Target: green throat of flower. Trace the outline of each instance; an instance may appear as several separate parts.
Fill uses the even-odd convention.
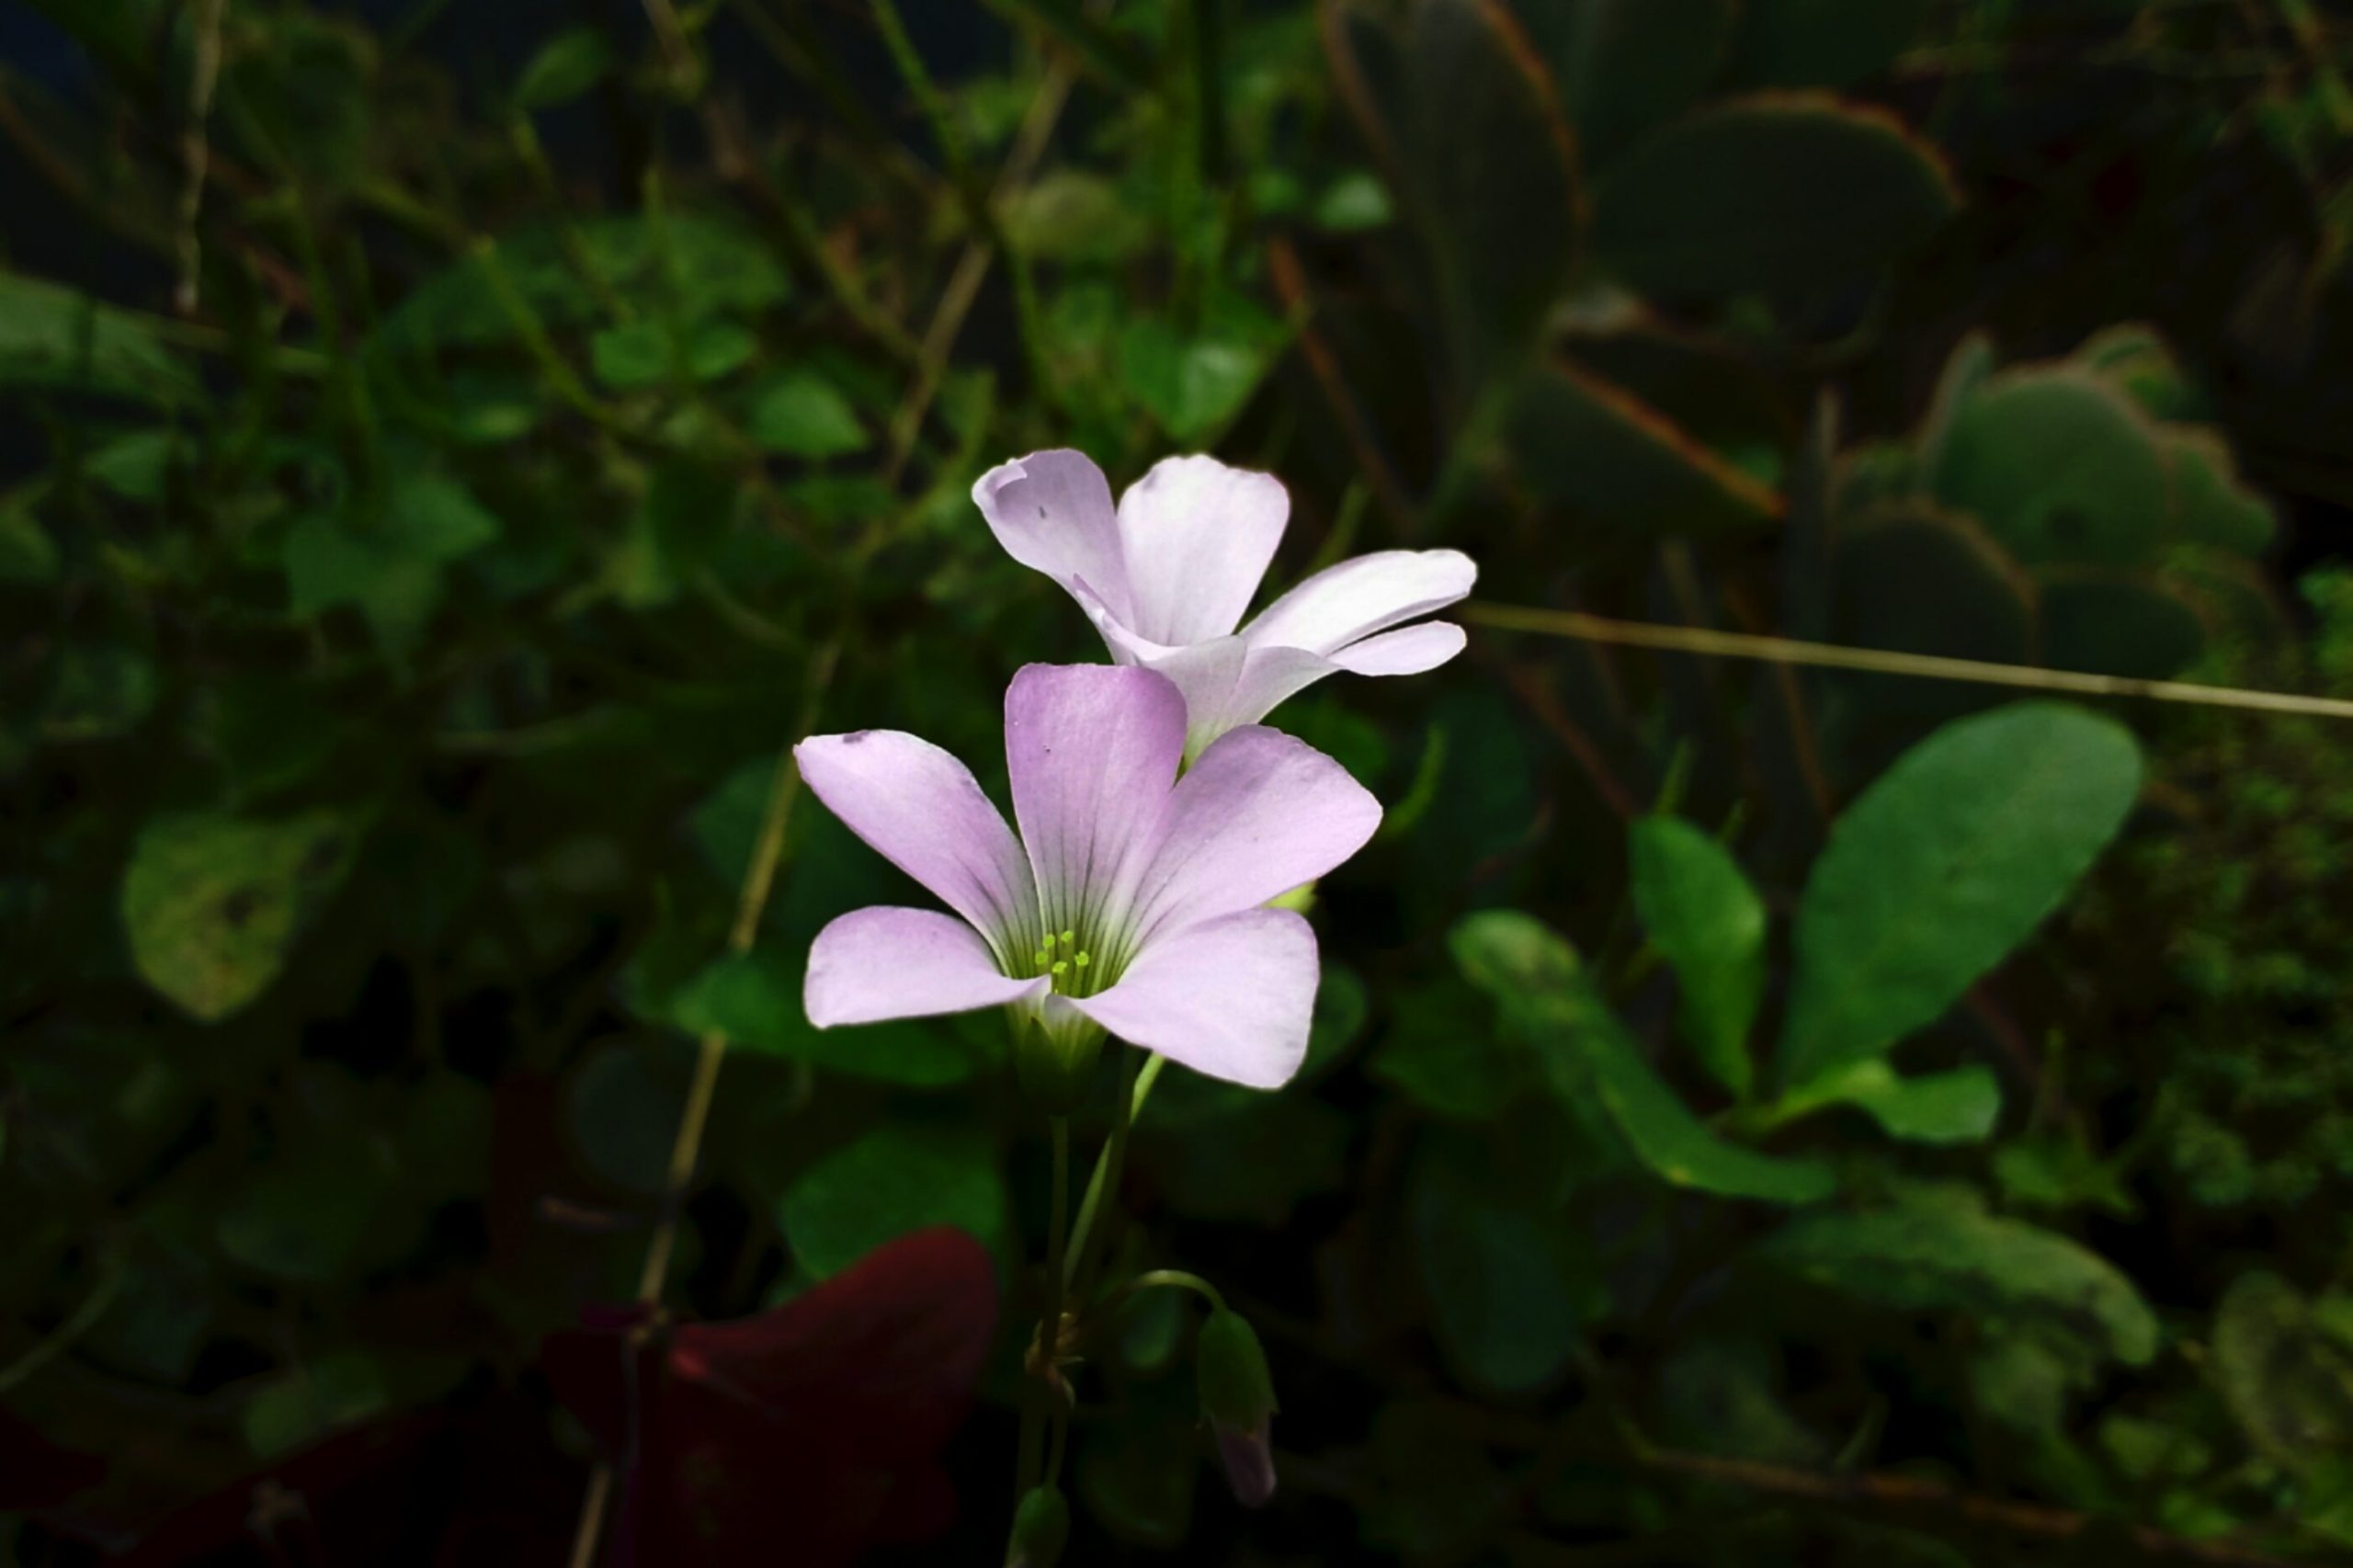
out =
[[[1058,933],[1048,931],[1029,958],[1029,976],[1044,976],[1050,980],[1051,992],[1071,996],[1093,995],[1102,983],[1102,967],[1093,953],[1078,940],[1076,932],[1067,928]]]

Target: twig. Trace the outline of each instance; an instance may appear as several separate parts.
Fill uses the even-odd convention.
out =
[[[2155,680],[1826,644],[1774,637],[1616,620],[1587,614],[1473,601],[1460,608],[1463,619],[1486,627],[1658,650],[2092,696],[2132,699],[2353,720],[2353,700],[2222,687],[2171,680]]]
[[[885,485],[893,488],[937,391],[961,327],[978,294],[995,253],[985,236],[977,234],[967,242],[920,345],[915,379],[891,426]],[[1067,60],[1058,58],[1048,69],[1024,117],[992,193],[993,201],[1002,202],[1031,176],[1068,99],[1076,72]]]
[[[1539,674],[1509,661],[1499,661],[1507,683],[1534,715],[1562,743],[1586,775],[1596,791],[1620,821],[1631,821],[1642,812],[1639,803],[1609,768],[1599,746],[1586,734]]]
[[[195,32],[188,125],[182,138],[184,182],[178,204],[176,245],[178,274],[174,302],[180,314],[193,314],[199,305],[201,251],[198,227],[210,158],[210,145],[207,126],[221,61],[221,40],[226,0],[202,0]]]
[[[904,25],[894,0],[869,0],[878,32],[930,129],[968,223],[1006,260],[1012,289],[1018,337],[1038,393],[1059,406],[1063,397],[1045,355],[1043,329],[1032,278],[1026,257],[1009,242],[991,203],[991,193],[980,184],[956,119]]]
[[[1965,1493],[1923,1478],[1881,1472],[1831,1473],[1672,1449],[1647,1449],[1636,1457],[1644,1467],[1759,1491],[1836,1503],[1859,1503],[1953,1511],[1973,1523],[2051,1540],[2073,1540],[2095,1531],[2115,1531],[2147,1556],[2231,1565],[2234,1568],[2296,1568],[2292,1562],[2222,1540],[2198,1540],[2070,1509]]]

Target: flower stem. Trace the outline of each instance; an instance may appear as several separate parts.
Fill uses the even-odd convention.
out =
[[[1215,1286],[1201,1277],[1184,1270],[1160,1269],[1139,1274],[1127,1281],[1120,1288],[1119,1294],[1122,1297],[1154,1288],[1170,1288],[1188,1290],[1199,1295],[1215,1310],[1225,1311],[1224,1298]]]
[[[1018,1453],[1016,1504],[1038,1484],[1042,1471],[1041,1449],[1050,1413],[1057,1415],[1055,1359],[1060,1345],[1068,1242],[1069,1131],[1067,1117],[1051,1118],[1051,1175],[1046,1270],[1046,1300],[1040,1322],[1031,1369],[1035,1378],[1025,1392]]]
[[[1096,1165],[1081,1203],[1074,1244],[1066,1263],[1065,1285],[1077,1285],[1107,1225],[1097,1225],[1106,1194],[1115,1192],[1123,1165],[1130,1131],[1166,1060],[1156,1054],[1148,1054],[1138,1072],[1132,1056],[1121,1051],[1122,1080],[1118,1118]]]

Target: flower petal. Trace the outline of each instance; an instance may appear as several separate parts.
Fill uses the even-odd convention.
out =
[[[1099,468],[1080,451],[1055,449],[1015,460],[988,472],[973,485],[972,498],[1001,544],[1016,561],[1050,575],[1075,595],[1081,579],[1113,616],[1128,619],[1131,605],[1130,582],[1122,551],[1120,529],[1108,482]]]
[[[841,915],[821,930],[811,947],[804,983],[804,1008],[813,1026],[822,1028],[964,1012],[1018,1002],[1042,994],[1050,983],[1045,978],[1012,979],[1002,974],[985,942],[965,923],[934,911],[875,905]]]
[[[1186,689],[1190,717],[1188,744],[1193,754],[1233,728],[1259,722],[1285,699],[1336,672],[1382,676],[1420,673],[1443,664],[1462,651],[1467,640],[1461,629],[1452,623],[1430,622],[1375,635],[1326,654],[1291,646],[1253,644],[1230,685],[1221,685],[1206,674],[1180,681]]]
[[[822,802],[865,842],[962,915],[1003,956],[1028,951],[1038,932],[1037,898],[1029,863],[1001,815],[962,763],[937,745],[900,732],[869,731],[806,739],[794,749],[802,779]]]
[[[1427,622],[1376,635],[1346,646],[1329,655],[1336,667],[1362,676],[1396,676],[1423,673],[1445,664],[1462,652],[1468,640],[1461,627],[1449,622]]]
[[[1353,558],[1309,577],[1255,618],[1244,632],[1256,647],[1286,646],[1328,654],[1376,632],[1464,598],[1476,580],[1476,567],[1468,556],[1449,549],[1420,551],[1391,551]]]
[[[1286,490],[1270,475],[1230,467],[1209,456],[1164,459],[1125,492],[1119,504],[1118,529],[1124,550],[1132,613],[1121,618],[1131,630],[1154,642],[1175,647],[1232,633],[1255,594],[1285,529],[1290,506]]]
[[[1381,823],[1378,801],[1333,759],[1289,735],[1259,725],[1235,729],[1211,745],[1175,787],[1154,851],[1136,890],[1137,936],[1145,952],[1158,935],[1255,906],[1324,874],[1361,847]]]
[[[1151,670],[1131,666],[1031,665],[1017,672],[1006,696],[1006,743],[1014,807],[1048,929],[1086,926],[1092,938],[1108,947],[1125,902],[1122,892],[1154,840],[1183,753],[1186,720],[1184,699],[1171,680]]]
[[[1258,1088],[1279,1087],[1296,1073],[1305,1055],[1319,973],[1315,938],[1305,920],[1290,910],[1252,909],[1180,930],[1146,948],[1114,985],[1094,997],[1055,1000],[1086,1014],[1122,1040],[1160,1053],[1209,1076]]]

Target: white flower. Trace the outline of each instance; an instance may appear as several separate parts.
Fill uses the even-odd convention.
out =
[[[1126,492],[1115,508],[1103,472],[1081,452],[1061,449],[1032,454],[991,470],[974,484],[973,498],[1000,542],[1017,561],[1050,575],[1070,592],[1097,625],[1116,662],[1155,669],[1176,682],[1187,704],[1188,759],[1232,728],[1256,722],[1287,697],[1336,671],[1381,676],[1420,674],[1461,652],[1465,633],[1450,622],[1404,624],[1467,597],[1477,573],[1469,557],[1451,550],[1383,551],[1355,558],[1314,574],[1240,626],[1288,522],[1288,494],[1271,475],[1231,468],[1208,456],[1165,458]]]

